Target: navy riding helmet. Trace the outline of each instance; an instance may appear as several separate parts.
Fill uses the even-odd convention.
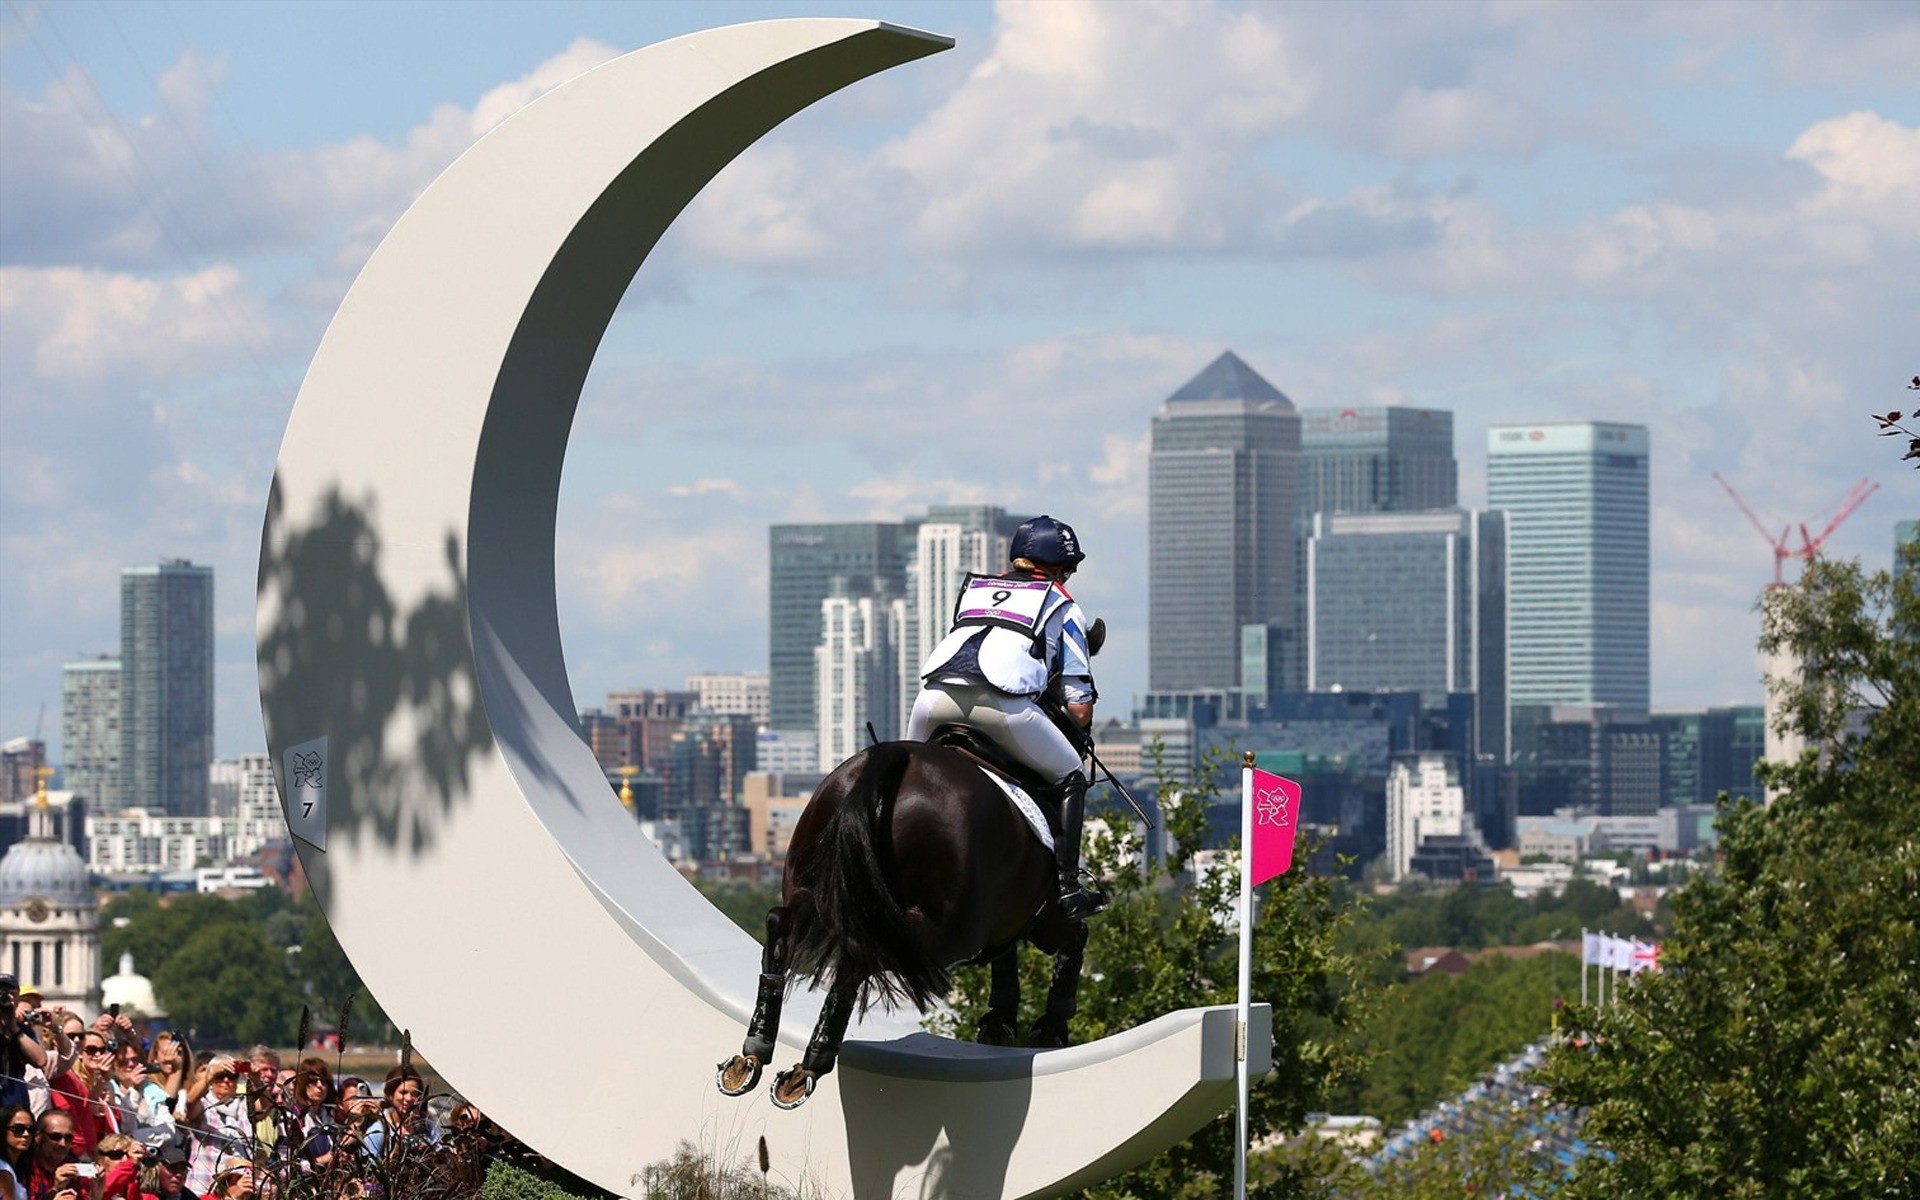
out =
[[[1035,563],[1056,566],[1078,565],[1086,556],[1072,527],[1047,515],[1041,515],[1020,525],[1011,539],[1009,554],[1014,559],[1025,558]]]

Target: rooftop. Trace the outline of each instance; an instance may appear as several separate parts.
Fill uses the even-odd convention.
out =
[[[1262,402],[1277,402],[1291,408],[1293,402],[1230,350],[1222,354],[1168,398],[1169,403],[1216,400],[1232,400]]]

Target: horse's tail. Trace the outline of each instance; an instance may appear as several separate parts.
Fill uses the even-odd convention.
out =
[[[891,833],[892,812],[899,788],[917,743],[888,742],[869,747],[854,782],[796,872],[794,883],[808,892],[812,919],[799,920],[791,947],[793,969],[827,983],[849,976],[868,981],[861,1003],[910,1001],[924,1013],[949,991],[949,970],[921,943],[897,897]]]

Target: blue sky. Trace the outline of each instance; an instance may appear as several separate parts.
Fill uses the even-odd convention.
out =
[[[58,730],[60,663],[116,646],[119,566],[174,555],[215,564],[218,581],[218,752],[261,747],[252,665],[252,590],[266,483],[295,390],[335,304],[387,227],[472,139],[532,97],[614,54],[712,24],[795,15],[870,15],[955,36],[955,50],[859,84],[777,129],[720,176],[655,251],[609,332],[583,402],[562,495],[560,602],[577,697],[677,682],[692,670],[765,667],[766,526],[778,521],[893,518],[948,500],[988,501],[1073,519],[1093,555],[1076,591],[1113,626],[1102,692],[1119,700],[1145,685],[1145,444],[1151,412],[1177,386],[1229,346],[1302,406],[1396,402],[1454,409],[1464,503],[1484,500],[1484,430],[1493,421],[1596,418],[1647,423],[1654,444],[1654,701],[1669,706],[1758,701],[1752,605],[1772,560],[1710,475],[1720,470],[1773,522],[1824,520],[1861,476],[1883,484],[1831,545],[1883,565],[1895,520],[1916,515],[1914,480],[1866,414],[1910,404],[1920,293],[1920,10],[1911,5],[645,4],[3,3],[0,20],[0,737]]]

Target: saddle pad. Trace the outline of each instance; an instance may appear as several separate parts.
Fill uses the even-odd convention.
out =
[[[1015,783],[993,771],[982,769],[982,773],[1000,788],[1015,808],[1026,821],[1040,842],[1050,851],[1054,851],[1055,841],[1046,817],[1029,794]]]

